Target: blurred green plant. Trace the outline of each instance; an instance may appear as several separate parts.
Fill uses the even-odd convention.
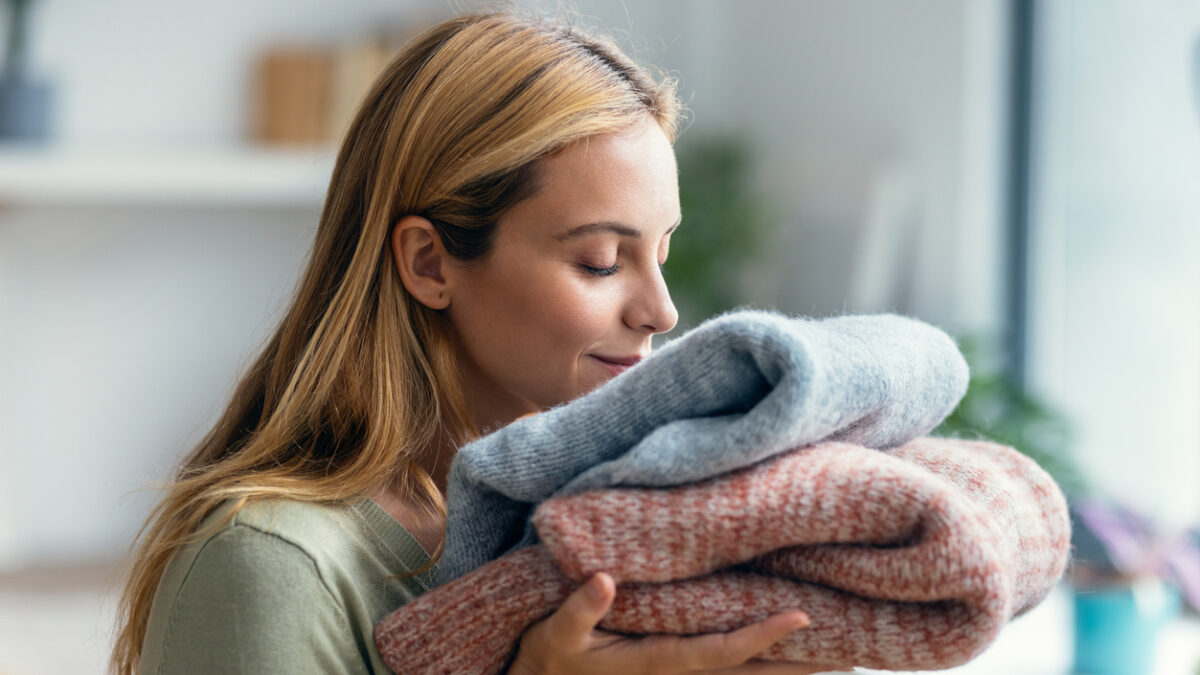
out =
[[[748,266],[761,251],[770,221],[766,203],[752,185],[753,155],[749,143],[733,135],[684,137],[677,147],[680,182],[680,197],[683,219],[679,233],[672,238],[669,260],[664,269],[664,275],[680,314],[680,328],[685,329],[713,315],[733,308],[745,302],[744,279]]]
[[[935,435],[962,438],[984,438],[1013,447],[1032,459],[1051,475],[1069,499],[1090,491],[1090,487],[1073,454],[1074,430],[1065,415],[1051,405],[1031,394],[1004,371],[999,358],[1001,351],[996,341],[977,336],[966,336],[957,340],[971,370],[967,393],[952,414],[934,431]]]

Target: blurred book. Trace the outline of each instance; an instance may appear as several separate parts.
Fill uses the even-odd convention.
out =
[[[331,45],[279,45],[263,50],[254,64],[252,104],[251,140],[264,145],[288,147],[325,147],[338,145],[359,105],[376,79],[411,34],[407,29],[375,32]]]
[[[259,59],[255,67],[252,134],[255,141],[270,145],[287,146],[312,146],[326,143],[329,124],[329,103],[333,87],[334,60],[329,50],[317,47],[289,47],[270,48]]]

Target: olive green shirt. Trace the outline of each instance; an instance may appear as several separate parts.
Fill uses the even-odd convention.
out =
[[[142,653],[141,673],[388,673],[373,641],[373,627],[381,618],[431,587],[436,569],[416,577],[395,578],[429,563],[429,556],[400,524],[369,498],[347,505],[321,505],[275,498],[245,505],[230,521],[205,538],[176,552],[156,590]],[[224,506],[209,517],[212,523],[228,515]]]

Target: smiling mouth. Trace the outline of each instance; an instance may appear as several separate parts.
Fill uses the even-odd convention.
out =
[[[615,374],[619,374],[625,371],[642,360],[642,356],[618,357],[590,355],[595,359],[603,366]]]

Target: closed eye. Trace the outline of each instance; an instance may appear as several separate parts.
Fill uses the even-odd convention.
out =
[[[604,277],[613,275],[621,268],[621,264],[615,264],[609,267],[595,267],[581,263],[580,267],[589,274],[598,277]]]

